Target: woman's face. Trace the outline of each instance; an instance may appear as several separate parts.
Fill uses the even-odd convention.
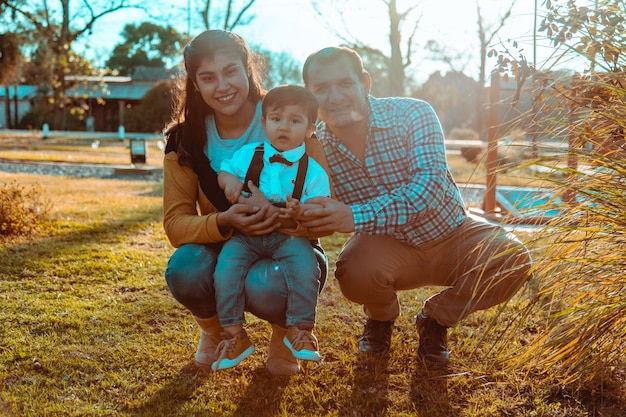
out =
[[[212,58],[204,58],[201,62],[195,75],[194,82],[204,101],[217,113],[228,116],[235,115],[241,108],[246,103],[250,88],[246,68],[244,64],[239,57],[225,49],[218,49]]]

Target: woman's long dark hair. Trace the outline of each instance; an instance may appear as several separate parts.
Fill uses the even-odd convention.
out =
[[[206,104],[201,95],[195,88],[194,81],[197,71],[203,59],[212,58],[218,50],[228,50],[240,58],[247,71],[250,88],[247,99],[255,103],[262,100],[265,90],[262,85],[262,75],[263,61],[261,56],[251,51],[245,41],[238,35],[228,31],[220,30],[208,30],[194,37],[183,49],[184,63],[184,73],[179,80],[174,96],[175,104],[171,120],[165,130],[165,137],[169,141],[174,135],[177,139],[177,152],[180,164],[191,166],[193,152],[203,152],[207,139],[205,121],[207,115],[213,114],[213,109]]]

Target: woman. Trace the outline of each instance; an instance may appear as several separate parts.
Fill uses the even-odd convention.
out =
[[[261,84],[260,58],[250,51],[244,40],[234,33],[218,30],[202,32],[184,47],[185,78],[179,88],[178,101],[171,122],[165,132],[167,143],[164,160],[164,228],[170,242],[177,249],[169,260],[165,275],[168,286],[174,297],[191,312],[201,329],[199,343],[195,358],[197,366],[207,368],[214,362],[216,348],[221,340],[221,328],[216,312],[213,276],[216,260],[223,242],[231,236],[234,229],[250,235],[258,235],[270,233],[279,227],[278,209],[270,205],[256,187],[251,186],[252,196],[233,205],[228,202],[218,185],[216,172],[222,160],[231,157],[235,150],[247,143],[267,139],[261,123],[261,102],[265,92]],[[283,343],[287,297],[286,281],[279,268],[274,268],[272,259],[262,259],[253,266],[245,279],[246,311],[273,324],[266,366],[271,373],[279,375],[290,375],[299,372],[299,364]],[[315,138],[307,141],[307,153],[327,168],[327,163],[321,146]],[[318,241],[312,241],[321,270],[320,290],[324,283],[327,272],[327,261]]]

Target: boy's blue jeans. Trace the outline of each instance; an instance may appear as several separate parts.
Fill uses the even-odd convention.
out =
[[[220,323],[223,327],[244,324],[245,297],[244,292],[244,280],[255,261],[269,256],[276,261],[274,268],[281,271],[284,275],[287,291],[286,326],[304,325],[313,326],[315,322],[315,312],[319,287],[320,270],[310,242],[307,238],[289,236],[279,232],[275,232],[260,236],[250,236],[235,232],[231,238],[225,242],[219,254],[214,276],[217,311]]]
[[[217,314],[213,276],[218,255],[222,247],[221,243],[215,244],[187,244],[180,247],[170,257],[165,274],[167,284],[174,298],[190,311],[195,316],[201,318],[209,318]],[[287,298],[288,290],[285,276],[278,263],[268,256],[255,262],[248,272],[244,282],[245,304],[245,310],[258,317],[271,323],[286,327]],[[311,242],[321,273],[319,284],[320,292],[323,287],[327,276],[328,268],[328,262],[323,250],[317,241]]]

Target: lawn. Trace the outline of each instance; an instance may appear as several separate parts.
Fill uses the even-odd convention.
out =
[[[248,315],[249,333],[258,350],[239,367],[217,373],[195,369],[193,359],[199,331],[192,318],[170,295],[162,275],[172,250],[162,230],[161,183],[106,179],[83,179],[0,173],[0,184],[14,180],[26,186],[39,184],[50,203],[50,217],[36,236],[0,239],[0,416],[413,416],[622,416],[626,405],[623,380],[606,379],[594,391],[586,387],[561,385],[558,374],[539,377],[526,369],[506,365],[535,336],[540,324],[530,317],[520,326],[508,329],[508,324],[526,305],[533,289],[532,283],[505,306],[474,314],[450,332],[451,363],[445,371],[427,371],[416,358],[418,339],[412,320],[423,300],[436,291],[435,287],[401,293],[402,313],[396,324],[390,357],[379,360],[360,357],[356,344],[365,317],[359,307],[344,300],[332,275],[332,265],[347,236],[338,234],[322,240],[331,262],[331,276],[319,300],[317,333],[323,362],[303,366],[303,372],[293,377],[274,377],[264,370],[270,325]],[[525,240],[534,240],[533,231],[519,235]]]

